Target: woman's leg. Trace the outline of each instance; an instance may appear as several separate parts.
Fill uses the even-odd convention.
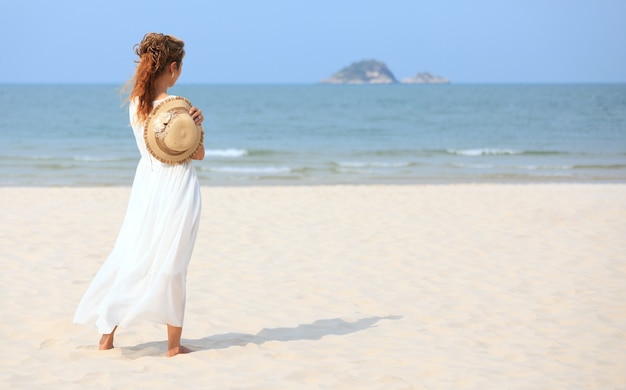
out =
[[[113,330],[110,334],[103,334],[101,337],[99,344],[99,350],[108,350],[114,348],[113,342],[114,340],[114,334],[117,328],[117,326],[115,326]]]
[[[193,352],[188,348],[180,345],[181,338],[182,332],[182,327],[177,327],[167,324],[168,340],[168,352],[167,356],[172,357],[178,354],[191,353],[189,352]]]

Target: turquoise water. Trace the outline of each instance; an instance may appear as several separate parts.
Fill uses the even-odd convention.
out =
[[[184,85],[173,88],[170,93],[186,96],[205,113],[205,161],[195,162],[202,185],[492,182],[626,182],[626,85],[378,85],[370,86],[328,85],[196,85]],[[118,85],[0,85],[0,186],[54,186],[131,185],[138,154]]]

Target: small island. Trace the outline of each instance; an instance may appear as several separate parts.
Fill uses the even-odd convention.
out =
[[[386,65],[382,62],[374,60],[367,60],[365,61],[356,62],[342,69],[338,72],[334,74],[329,78],[322,80],[321,83],[326,84],[394,84],[398,82],[393,74]]]
[[[363,61],[355,62],[350,65],[345,67],[328,78],[320,81],[323,84],[398,84],[398,81],[385,63],[377,60],[365,60]],[[447,84],[451,82],[447,78],[433,75],[427,72],[422,72],[413,77],[405,78],[400,82],[403,84]]]
[[[451,82],[447,78],[439,76],[433,75],[427,72],[422,72],[413,77],[401,79],[403,84],[448,84]]]

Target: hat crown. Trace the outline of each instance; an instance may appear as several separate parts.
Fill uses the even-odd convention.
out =
[[[165,124],[165,134],[162,140],[166,147],[177,152],[186,150],[193,146],[197,138],[197,130],[195,122],[186,110],[182,112],[178,107],[167,112],[167,113],[173,115],[169,122]]]
[[[144,137],[147,148],[151,155],[160,161],[169,164],[177,164],[189,161],[202,142],[203,138],[203,128],[197,125],[189,113],[192,104],[184,97],[171,97],[164,100],[154,107],[145,124],[144,131]]]

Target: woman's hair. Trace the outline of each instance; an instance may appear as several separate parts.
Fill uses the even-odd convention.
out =
[[[142,41],[134,46],[135,53],[139,56],[138,64],[134,76],[128,84],[134,84],[128,100],[137,100],[137,116],[140,121],[144,121],[149,115],[153,107],[153,102],[155,98],[155,88],[157,78],[165,72],[171,63],[176,62],[179,68],[182,64],[182,61],[185,54],[183,41],[172,36],[158,33],[148,33],[143,37]]]

